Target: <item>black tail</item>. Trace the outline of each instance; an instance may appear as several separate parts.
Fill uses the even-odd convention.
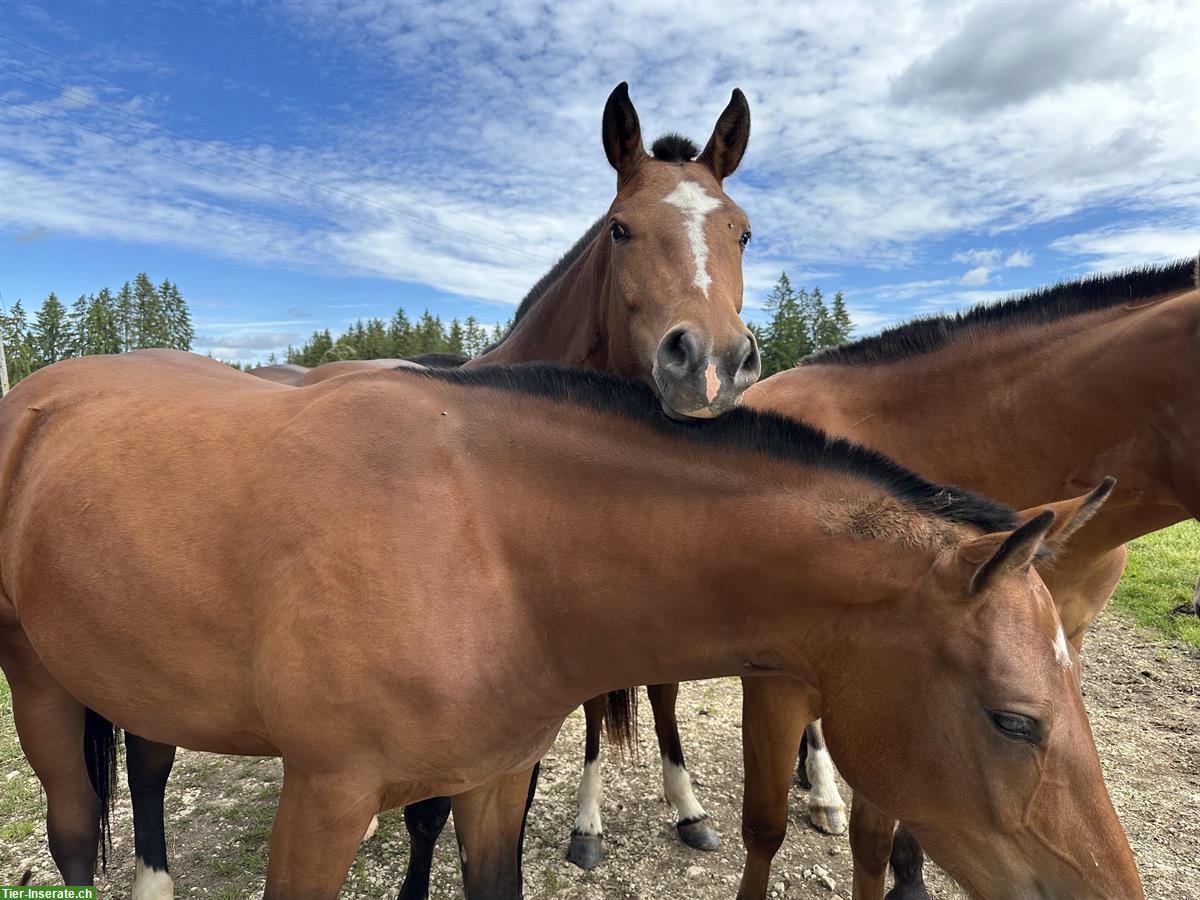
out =
[[[610,745],[623,755],[626,750],[636,754],[637,747],[635,739],[636,734],[638,693],[636,687],[611,691],[607,694],[606,705],[603,722],[606,736]]]
[[[107,870],[107,852],[111,847],[110,818],[112,794],[117,777],[118,730],[106,719],[90,709],[85,710],[84,748],[85,760],[90,781],[99,798],[100,804],[100,826],[101,830],[100,847],[102,870]]]

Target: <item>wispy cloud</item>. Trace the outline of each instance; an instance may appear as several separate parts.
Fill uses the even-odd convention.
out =
[[[387,88],[364,89],[318,116],[291,98],[277,98],[303,125],[304,140],[261,142],[243,134],[196,138],[159,94],[138,95],[27,54],[6,57],[34,80],[3,82],[1,175],[7,188],[0,229],[10,234],[67,234],[186,248],[216,257],[325,275],[366,276],[422,284],[450,294],[512,304],[610,201],[615,183],[599,143],[600,110],[613,83],[627,78],[648,136],[674,128],[704,140],[735,84],[749,94],[755,128],[743,167],[726,185],[755,223],[745,274],[751,307],[784,268],[805,278],[849,279],[854,272],[895,273],[896,285],[848,294],[863,331],[896,311],[975,295],[963,288],[1006,287],[1004,270],[1029,269],[1049,255],[1097,268],[1196,249],[1195,160],[1200,154],[1193,38],[1200,24],[1195,5],[894,4],[881,16],[835,4],[766,3],[734,21],[719,3],[396,4],[382,0],[278,2],[252,13],[256,26],[329,63],[369,68]],[[1035,227],[1103,213],[1112,226],[1031,244],[1023,235]],[[246,349],[251,338],[222,339],[235,333],[213,324],[205,332],[227,350]],[[294,322],[260,322],[262,334],[289,335]]]

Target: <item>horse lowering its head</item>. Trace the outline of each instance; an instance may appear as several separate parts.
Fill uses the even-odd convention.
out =
[[[611,93],[603,114],[602,142],[608,159],[617,172],[617,194],[609,209],[562,260],[529,293],[518,310],[510,335],[477,360],[482,363],[545,360],[588,367],[642,380],[655,389],[666,412],[675,417],[713,417],[733,408],[761,372],[757,342],[739,317],[742,304],[742,254],[751,237],[748,216],[723,192],[722,181],[738,167],[749,137],[750,117],[746,97],[736,89],[702,152],[687,138],[672,134],[659,138],[646,152],[637,115],[624,82]]]
[[[1067,641],[1052,598],[1032,563],[1052,560],[1070,536],[1097,511],[1113,487],[1108,478],[1090,494],[1020,513],[1023,524],[1015,530],[978,536],[945,550],[899,605],[901,618],[925,616],[917,632],[876,637],[879,661],[894,651],[907,664],[892,668],[872,662],[837,685],[836,694],[823,696],[825,736],[847,780],[877,807],[903,820],[933,856],[973,897],[1141,897],[1131,854],[1101,783],[1099,762],[1083,707],[1077,653]],[[904,757],[905,782],[896,784],[878,761],[861,750],[886,747],[888,757]],[[869,698],[846,715],[836,711],[846,690]],[[940,686],[935,692],[918,688],[917,679]],[[913,788],[912,772],[924,773],[920,790]]]

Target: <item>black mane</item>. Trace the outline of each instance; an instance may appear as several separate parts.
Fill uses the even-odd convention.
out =
[[[1042,325],[1061,319],[1192,288],[1195,260],[1189,259],[1078,279],[1039,289],[999,302],[978,305],[964,312],[922,317],[885,330],[877,335],[815,353],[799,361],[798,365],[873,365],[895,361],[938,350],[965,332],[975,330],[995,330]]]
[[[700,151],[698,147],[690,138],[675,132],[669,132],[654,140],[651,149],[652,156],[657,160],[673,163],[680,163],[692,161],[699,155]]]
[[[826,433],[810,425],[767,412],[758,412],[739,407],[716,419],[693,423],[674,421],[662,412],[660,402],[652,390],[641,382],[622,379],[594,371],[563,368],[545,362],[448,370],[398,370],[469,387],[486,387],[526,394],[625,416],[662,433],[709,446],[722,446],[762,454],[803,465],[841,472],[870,481],[922,513],[957,523],[973,525],[987,532],[1010,530],[1018,525],[1013,511],[1008,507],[956,487],[931,483],[876,451]]]

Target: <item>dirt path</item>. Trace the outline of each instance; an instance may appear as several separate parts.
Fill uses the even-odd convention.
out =
[[[589,874],[563,862],[581,759],[583,721],[580,712],[570,718],[545,764],[526,842],[526,896],[530,898],[644,898],[648,900],[713,900],[734,895],[744,853],[738,836],[741,783],[739,682],[732,679],[686,685],[679,699],[684,741],[700,798],[718,825],[724,844],[715,854],[701,854],[684,847],[675,836],[671,814],[661,797],[660,770],[646,703],[643,707],[639,761],[605,767],[606,862]],[[1085,693],[1110,790],[1136,855],[1149,899],[1200,898],[1200,651],[1147,640],[1138,629],[1107,613],[1093,630],[1085,650]],[[168,796],[169,836],[178,897],[247,898],[261,893],[268,837],[278,791],[279,765],[273,760],[227,758],[182,752]],[[803,792],[793,794],[791,829],[774,867],[774,897],[828,899],[850,896],[850,861],[846,837],[824,837],[807,827]],[[399,813],[385,815],[378,835],[364,846],[343,897],[394,897],[401,881],[407,849]],[[35,883],[55,883],[58,877],[45,848],[44,828],[39,824],[31,834],[4,841],[1,880],[29,865],[36,871]],[[101,884],[105,898],[127,896],[133,868],[128,803],[120,800],[113,865]],[[462,897],[454,843],[448,833],[441,843],[434,873],[435,898]],[[928,872],[936,897],[963,897],[941,872]],[[810,874],[818,864],[835,883],[832,891]],[[0,778],[33,778],[27,769]]]

